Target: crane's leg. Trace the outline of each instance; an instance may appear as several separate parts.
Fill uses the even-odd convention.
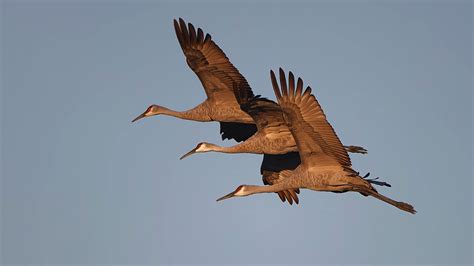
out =
[[[365,196],[371,196],[385,202],[398,208],[404,211],[414,214],[417,213],[413,206],[407,203],[396,201],[379,193],[371,186],[371,182],[363,178],[364,177],[354,178],[353,176],[349,176],[349,178],[345,184],[332,184],[327,186],[324,190],[334,192],[346,192],[351,191],[358,192]]]
[[[413,206],[407,203],[403,202],[396,201],[377,192],[377,191],[364,187],[356,185],[355,185],[353,190],[359,192],[363,194],[369,195],[378,199],[394,206],[404,211],[414,214],[416,213],[416,211]]]

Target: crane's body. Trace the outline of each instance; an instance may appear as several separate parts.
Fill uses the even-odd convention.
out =
[[[257,132],[242,143],[227,147],[205,142],[201,142],[192,150],[181,157],[182,159],[195,153],[213,152],[232,153],[273,154],[271,155],[284,154],[291,152],[297,152],[298,148],[294,138],[284,119],[280,106],[276,103],[270,100],[257,96],[252,96],[252,98],[244,99],[241,97],[236,97],[240,101],[241,109],[251,116],[256,124]],[[349,152],[366,154],[368,151],[360,146],[343,146]],[[236,95],[239,91],[237,88]]]
[[[352,191],[360,193],[365,196],[372,196],[410,213],[416,213],[415,209],[409,204],[393,200],[378,193],[372,184],[387,185],[385,183],[363,178],[357,172],[352,169],[351,161],[345,149],[329,123],[321,107],[308,86],[304,91],[302,81],[295,85],[293,73],[289,72],[289,82],[287,83],[285,74],[280,67],[280,87],[272,70],[271,73],[272,84],[276,96],[284,114],[285,121],[293,136],[298,147],[301,163],[293,170],[283,170],[278,173],[278,181],[268,186],[241,185],[234,191],[217,200],[221,200],[237,196],[246,196],[259,193],[279,192],[303,188],[317,191],[344,192]]]

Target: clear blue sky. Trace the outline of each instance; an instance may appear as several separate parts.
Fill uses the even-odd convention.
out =
[[[270,4],[163,3],[141,2],[36,3],[7,1],[2,3],[2,117],[1,261],[5,264],[154,264],[245,264],[249,263],[322,264],[438,263],[443,264],[472,263],[472,31],[472,2],[385,2]],[[215,199],[231,191],[240,184],[262,184],[259,172],[261,156],[247,155],[198,154],[181,162],[177,158],[201,141],[220,143],[217,123],[199,123],[158,116],[132,125],[131,120],[152,103],[182,110],[195,106],[206,97],[197,78],[186,64],[173,30],[172,18],[182,17],[209,32],[247,79],[255,92],[274,99],[268,71],[282,67],[302,77],[311,86],[343,143],[365,146],[370,154],[352,156],[354,168],[363,173],[368,171],[392,184],[392,188],[380,188],[382,194],[414,204],[419,214],[410,215],[382,202],[353,193],[339,194],[302,191],[300,206],[283,205],[274,194],[259,195],[216,203]]]

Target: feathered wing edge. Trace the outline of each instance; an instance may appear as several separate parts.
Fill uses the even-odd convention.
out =
[[[311,92],[309,85],[303,92],[303,81],[299,77],[295,87],[295,79],[293,73],[289,71],[289,80],[287,84],[285,72],[281,68],[279,69],[280,87],[273,71],[271,71],[271,78],[274,91],[278,101],[285,115],[284,116],[288,126],[294,137],[301,155],[301,160],[305,164],[332,165],[339,164],[348,172],[353,173],[351,166],[351,162],[347,152],[337,136],[334,130],[327,120],[325,115],[317,100]]]
[[[276,155],[264,154],[260,172],[261,172],[262,176],[263,183],[266,185],[272,185],[280,182],[286,178],[291,177],[288,173],[297,168],[300,163],[300,160],[298,152],[291,152],[289,153]],[[277,193],[278,195],[283,202],[287,201],[291,206],[294,201],[297,205],[299,203],[299,199],[297,195],[300,192],[299,189],[290,189],[278,192]],[[284,173],[289,172],[286,174]]]
[[[191,69],[194,71],[201,81],[207,94],[208,98],[213,98],[216,93],[225,93],[229,96],[233,96],[232,85],[235,82],[241,84],[240,88],[248,95],[254,95],[247,81],[239,71],[230,61],[226,55],[222,50],[212,39],[211,35],[203,32],[201,28],[196,29],[191,23],[187,23],[181,18],[174,20],[174,27],[178,41],[186,57],[186,60]],[[217,78],[222,87],[216,87],[214,82],[209,81]]]

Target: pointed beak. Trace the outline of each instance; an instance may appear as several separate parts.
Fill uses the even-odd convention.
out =
[[[234,191],[224,196],[217,199],[216,201],[219,201],[227,199],[234,197],[236,192]]]
[[[132,123],[143,118],[147,116],[146,113],[147,112],[145,112],[141,114],[134,119],[133,118]]]
[[[195,153],[196,153],[197,147],[193,149],[187,153],[180,157],[180,161],[181,160]]]

